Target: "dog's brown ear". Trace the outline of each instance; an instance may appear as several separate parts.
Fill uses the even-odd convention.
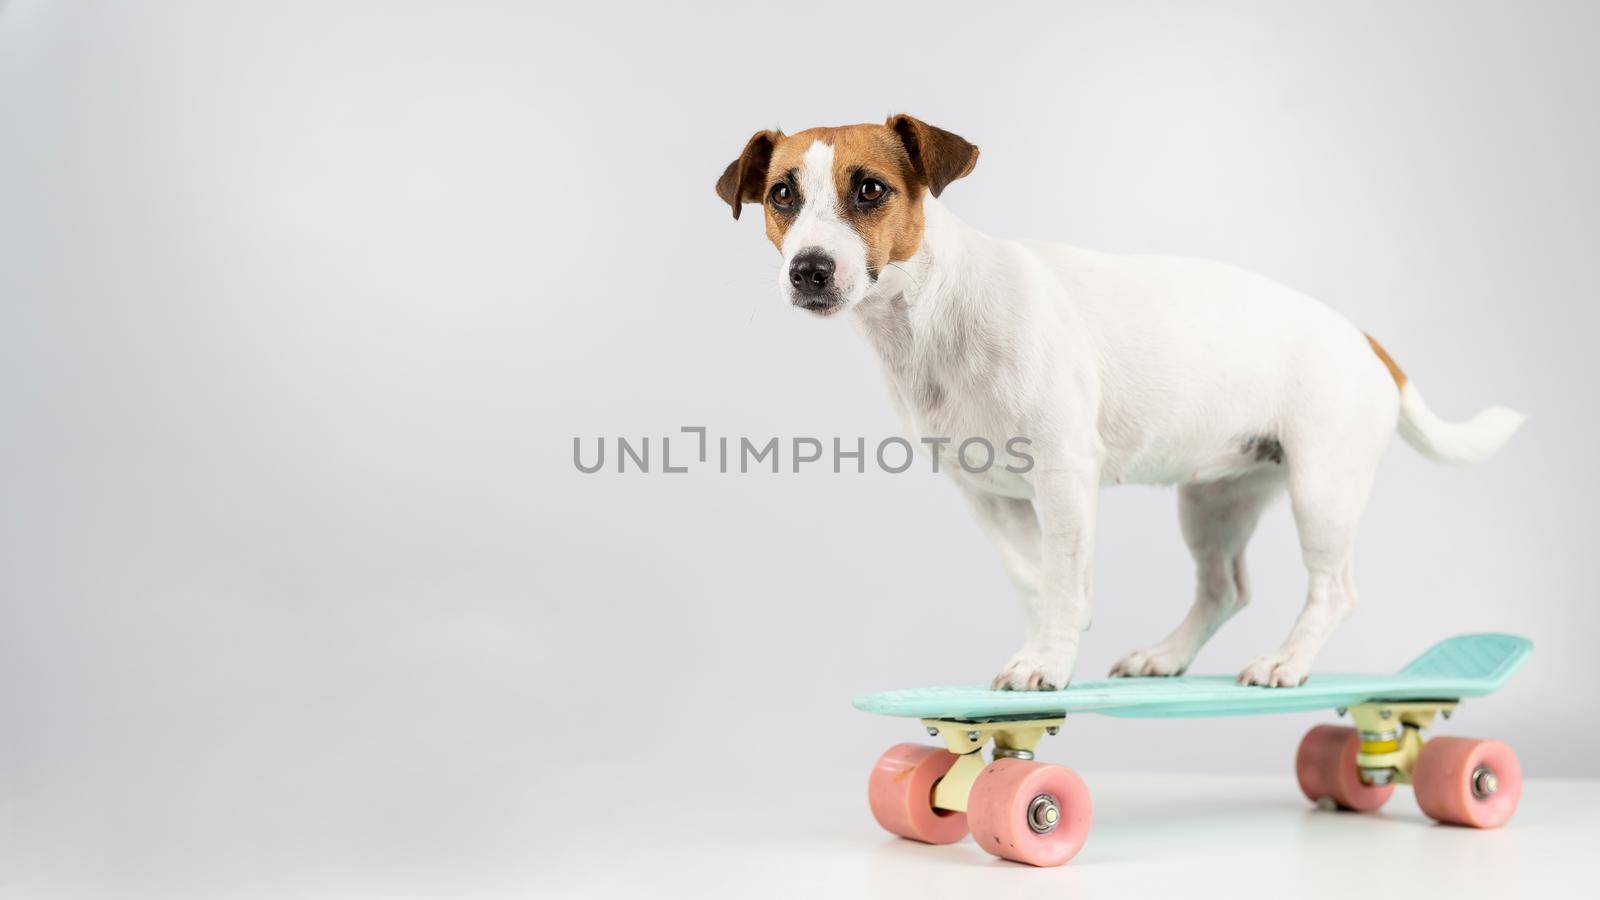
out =
[[[932,195],[937,198],[948,184],[969,174],[975,166],[979,155],[979,148],[954,133],[930,125],[908,115],[901,114],[890,117],[885,124],[898,135],[908,154],[915,174],[925,181]]]
[[[756,133],[749,139],[740,157],[728,165],[716,185],[717,195],[731,207],[734,219],[739,219],[742,203],[758,203],[762,201],[767,172],[774,146],[783,136],[782,131],[764,130]]]

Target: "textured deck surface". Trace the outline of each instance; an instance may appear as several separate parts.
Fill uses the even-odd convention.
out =
[[[1496,689],[1531,652],[1531,641],[1508,634],[1477,634],[1454,637],[1438,643],[1395,674],[1314,673],[1304,685],[1294,688],[1241,687],[1231,676],[1200,676],[1121,678],[1075,682],[1065,690],[1049,692],[993,691],[984,686],[925,687],[860,695],[853,700],[857,709],[890,716],[969,719],[1021,716],[1050,716],[1076,712],[1092,712],[1125,717],[1186,717],[1291,712],[1351,705],[1372,700],[1456,699],[1484,695]]]

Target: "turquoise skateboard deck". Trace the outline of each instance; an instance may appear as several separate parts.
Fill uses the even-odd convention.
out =
[[[1093,713],[1123,717],[1201,717],[1334,709],[1352,725],[1316,725],[1302,738],[1293,760],[1300,791],[1319,806],[1364,812],[1380,809],[1399,784],[1411,784],[1421,811],[1440,823],[1495,829],[1510,819],[1520,798],[1523,777],[1515,754],[1501,741],[1454,737],[1424,737],[1438,717],[1449,718],[1462,699],[1486,695],[1498,688],[1532,651],[1528,639],[1506,634],[1473,634],[1442,640],[1393,675],[1314,673],[1303,686],[1289,688],[1246,687],[1225,676],[1140,677],[1076,682],[1061,691],[1008,692],[978,686],[930,687],[865,694],[854,699],[857,709],[885,715],[916,718],[943,747],[902,742],[880,755],[868,783],[868,801],[875,819],[890,833],[930,844],[952,843],[970,835],[985,850],[1001,858],[1041,866],[1062,865],[1078,853],[1087,838],[1092,808],[1086,784],[1068,767],[1034,760],[1034,749],[1045,736],[1060,733],[1072,714]]]
[[[970,720],[1065,715],[1084,711],[1122,717],[1192,717],[1282,713],[1353,706],[1373,700],[1450,700],[1487,695],[1499,687],[1531,652],[1531,641],[1514,635],[1487,633],[1458,636],[1441,641],[1394,674],[1359,674],[1313,673],[1306,683],[1296,688],[1246,687],[1227,676],[1136,677],[1073,682],[1066,690],[1045,692],[994,691],[982,686],[926,687],[866,694],[853,698],[856,709],[889,716]]]

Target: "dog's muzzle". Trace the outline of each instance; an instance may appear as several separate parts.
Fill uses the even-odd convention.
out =
[[[834,278],[835,264],[832,258],[820,250],[808,248],[795,255],[789,266],[789,281],[792,289],[791,298],[794,304],[809,311],[822,312],[840,303]]]

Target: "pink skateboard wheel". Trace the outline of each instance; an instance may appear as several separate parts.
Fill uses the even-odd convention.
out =
[[[869,778],[868,799],[874,817],[885,830],[900,836],[932,844],[954,843],[968,834],[967,816],[959,812],[936,809],[932,803],[932,792],[935,784],[951,767],[959,757],[941,748],[911,743],[903,743],[892,747],[879,758]]]
[[[983,770],[975,780],[968,802],[968,819],[975,840],[992,855],[1037,866],[1060,866],[1074,857],[1084,845],[1093,815],[1088,789],[1080,778],[1067,767],[1011,758],[1000,758]]]
[[[1440,822],[1478,828],[1496,828],[1508,821],[1516,809],[1522,788],[1520,764],[1512,750],[1502,742],[1456,737],[1441,737],[1430,740],[1423,745],[1413,771],[1413,782],[1417,801],[1424,813]]]
[[[1361,741],[1355,728],[1330,725],[1319,725],[1309,730],[1300,743],[1296,757],[1296,774],[1301,789],[1308,799],[1318,802],[1325,798],[1331,799],[1342,809],[1365,812],[1379,809],[1393,793],[1394,785],[1369,785],[1360,780],[1356,758]]]

